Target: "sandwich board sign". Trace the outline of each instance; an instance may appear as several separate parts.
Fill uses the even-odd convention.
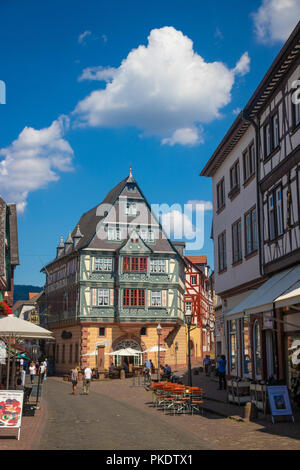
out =
[[[15,390],[0,390],[0,429],[9,428],[18,428],[18,441],[20,438],[20,434],[22,415],[23,402],[24,392]]]
[[[287,386],[285,385],[283,386],[269,386],[267,387],[270,406],[272,417],[272,421],[274,425],[274,416],[285,416],[290,415],[294,423],[294,418],[292,410],[289,396]]]

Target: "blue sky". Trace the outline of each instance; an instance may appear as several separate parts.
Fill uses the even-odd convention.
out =
[[[157,204],[186,204],[189,200],[211,201],[211,180],[199,177],[200,171],[235,118],[235,113],[245,105],[280,49],[299,16],[288,6],[280,12],[275,8],[279,0],[261,0],[241,3],[236,0],[208,2],[192,0],[137,1],[63,0],[41,1],[0,0],[0,79],[6,82],[6,104],[0,106],[0,194],[8,202],[17,202],[20,208],[18,221],[19,231],[20,266],[16,270],[15,283],[43,285],[44,277],[40,273],[41,266],[53,258],[61,235],[66,238],[84,212],[103,200],[108,191],[127,175],[132,164],[133,173],[149,202]],[[205,213],[205,243],[203,249],[189,253],[206,255],[213,267],[213,246],[210,237],[212,211],[208,209]],[[214,80],[217,92],[205,88],[207,83]],[[34,161],[28,160],[29,151],[34,155]],[[121,106],[126,100],[125,112]],[[103,91],[90,96],[96,90]]]

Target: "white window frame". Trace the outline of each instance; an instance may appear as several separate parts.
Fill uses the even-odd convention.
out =
[[[122,233],[120,228],[118,227],[108,227],[108,232],[107,230],[108,236],[108,240],[111,241],[121,241],[122,239]]]
[[[160,307],[162,306],[162,292],[160,291],[151,291],[151,306]]]
[[[165,273],[166,271],[166,260],[162,259],[154,259],[150,260],[150,272],[153,273]]]
[[[109,289],[97,289],[97,306],[101,306],[101,307],[110,305],[110,293]],[[102,298],[102,302],[101,304],[101,300]]]
[[[134,202],[127,202],[125,208],[125,214],[131,216],[136,216],[137,214],[137,204]]]
[[[94,270],[97,271],[105,271],[107,272],[112,271],[112,258],[108,257],[96,257],[95,259]]]
[[[148,232],[148,241],[150,242],[154,242],[155,240],[154,231],[151,229],[149,229]]]

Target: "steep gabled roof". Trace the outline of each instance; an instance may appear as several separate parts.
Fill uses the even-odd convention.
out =
[[[91,240],[95,234],[97,225],[106,215],[96,215],[99,205],[105,204],[109,204],[113,205],[117,199],[124,188],[127,182],[130,177],[126,177],[119,183],[110,191],[102,202],[85,213],[81,217],[79,221],[74,229],[72,233],[72,238],[76,233],[78,225],[83,236],[77,244],[76,249],[80,249],[88,245]]]

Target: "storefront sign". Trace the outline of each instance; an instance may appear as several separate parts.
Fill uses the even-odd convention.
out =
[[[273,313],[271,312],[265,312],[267,313],[263,313],[263,328],[266,329],[272,329],[273,327]]]
[[[24,393],[23,391],[7,390],[0,390],[0,428],[19,428],[18,437],[19,441],[21,424],[22,415],[23,399]]]
[[[287,386],[269,386],[267,387],[273,423],[273,416],[278,416],[291,415],[294,420],[290,402]]]

